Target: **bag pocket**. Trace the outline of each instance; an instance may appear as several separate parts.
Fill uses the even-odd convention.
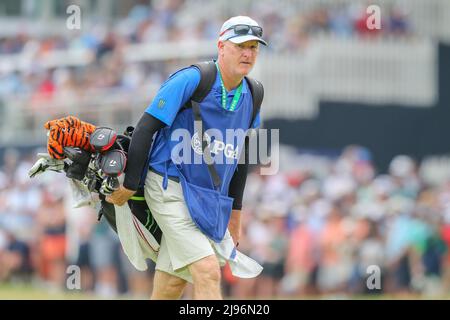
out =
[[[233,198],[221,195],[218,191],[197,186],[188,182],[182,178],[181,180],[184,197],[191,217],[194,222],[204,234],[217,243],[221,242],[225,235],[232,211]]]

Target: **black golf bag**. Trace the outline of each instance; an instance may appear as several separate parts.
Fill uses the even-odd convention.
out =
[[[104,216],[106,220],[113,230],[117,233],[117,229],[114,205],[105,201],[106,196],[114,192],[120,185],[118,178],[126,169],[127,154],[134,127],[128,127],[123,135],[117,135],[115,131],[109,128],[103,127],[99,127],[92,134],[89,141],[96,151],[92,153],[76,147],[64,147],[64,153],[71,162],[64,168],[67,177],[81,181],[87,187],[89,191],[98,193],[101,205],[98,215],[98,221]],[[145,227],[153,236],[159,244],[161,241],[162,232],[152,215],[146,203],[144,196],[144,190],[141,186],[132,198],[128,199],[128,204],[132,213]]]

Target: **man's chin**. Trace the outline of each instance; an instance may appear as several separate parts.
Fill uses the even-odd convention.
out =
[[[242,76],[246,76],[250,73],[252,69],[252,65],[242,64],[240,66],[240,72]]]

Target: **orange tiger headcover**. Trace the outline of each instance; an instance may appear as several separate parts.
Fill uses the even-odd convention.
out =
[[[63,150],[63,147],[69,146],[74,147],[78,147],[85,150],[93,152],[94,150],[89,141],[90,135],[97,128],[90,123],[84,122],[73,116],[68,116],[63,118],[49,121],[44,124],[45,129],[49,130],[47,149],[49,155],[55,159],[64,159],[65,157]]]

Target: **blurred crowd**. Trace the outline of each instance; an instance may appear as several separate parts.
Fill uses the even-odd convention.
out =
[[[337,157],[298,154],[289,158],[295,167],[270,176],[258,175],[258,167],[248,177],[244,200],[243,219],[243,232],[239,249],[259,262],[265,269],[256,279],[239,279],[232,276],[228,267],[223,268],[223,288],[226,296],[240,298],[315,297],[319,295],[408,294],[420,294],[430,296],[447,296],[450,292],[450,257],[447,250],[450,245],[450,180],[432,184],[421,166],[408,156],[398,156],[393,159],[387,174],[377,174],[368,149],[350,145]],[[32,283],[51,290],[66,290],[67,267],[74,264],[81,269],[81,290],[105,297],[124,295],[140,298],[148,298],[151,291],[151,277],[154,267],[150,261],[148,272],[136,271],[127,260],[121,248],[118,238],[104,220],[97,221],[97,213],[91,208],[74,209],[67,182],[59,173],[46,173],[33,179],[28,178],[27,172],[33,163],[33,157],[25,158],[11,149],[5,155],[0,175],[0,283]],[[369,276],[373,274],[373,267],[380,272],[380,280],[374,289],[368,284]]]
[[[245,236],[241,247],[265,266],[262,276],[257,281],[233,288],[232,293],[238,296],[263,296],[267,297],[291,295],[339,294],[350,295],[377,293],[402,294],[416,294],[443,296],[450,293],[450,257],[447,252],[450,244],[450,183],[449,179],[433,180],[429,170],[406,155],[393,158],[387,174],[377,174],[369,150],[356,146],[348,146],[336,160],[319,156],[292,157],[288,160],[296,164],[296,169],[273,176],[261,176],[254,173],[249,179],[246,191]],[[374,288],[372,282],[375,269],[380,272],[379,285]]]
[[[139,88],[148,88],[152,85],[158,86],[178,65],[176,59],[161,61],[129,61],[126,56],[132,45],[145,44],[177,43],[217,39],[220,26],[229,17],[221,8],[220,3],[199,1],[167,0],[163,1],[139,1],[132,7],[127,15],[111,24],[99,21],[95,24],[94,19],[79,30],[66,30],[58,35],[37,36],[19,30],[14,36],[0,37],[0,99],[9,96],[23,96],[29,98],[29,104],[37,109],[57,97],[62,101],[70,101],[94,89],[105,89],[130,92]],[[382,9],[382,30],[368,30],[366,22],[369,15],[366,11],[367,7],[355,4],[330,4],[326,6],[319,5],[306,9],[287,4],[280,4],[275,1],[265,1],[251,6],[244,12],[238,13],[253,16],[264,28],[264,38],[268,40],[269,47],[264,49],[265,54],[286,52],[297,53],[307,48],[310,39],[324,35],[331,35],[339,38],[360,37],[409,37],[415,34],[406,12],[395,6]],[[61,65],[48,66],[48,59],[56,61],[52,54],[62,50],[69,52],[84,52],[86,59],[83,63],[71,63],[68,55],[60,59]],[[20,63],[1,63],[2,57],[15,57],[20,57]]]

